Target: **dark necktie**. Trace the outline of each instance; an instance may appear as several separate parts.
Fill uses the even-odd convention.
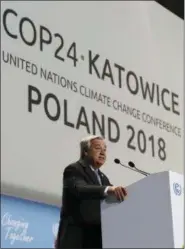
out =
[[[97,179],[101,186],[102,184],[102,183],[99,170],[95,170],[94,172],[95,172]]]

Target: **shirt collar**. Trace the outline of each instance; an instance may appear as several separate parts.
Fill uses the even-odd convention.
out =
[[[92,165],[89,165],[89,166],[91,169],[93,171],[97,173],[98,173],[99,170],[92,167]]]

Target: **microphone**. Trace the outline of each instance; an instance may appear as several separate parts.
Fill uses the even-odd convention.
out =
[[[128,164],[128,166],[121,163],[119,159],[117,158],[113,160],[115,161],[114,162],[117,164],[119,164],[124,167],[132,170],[146,176],[150,175],[150,173],[148,173],[137,168],[134,163],[130,161]]]
[[[117,164],[120,164],[120,160],[117,158],[115,160],[114,158],[114,162]]]

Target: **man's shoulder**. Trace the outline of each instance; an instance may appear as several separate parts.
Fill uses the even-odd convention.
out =
[[[79,169],[81,166],[79,159],[78,161],[71,163],[64,168],[64,171],[70,169]]]
[[[68,165],[64,168],[63,175],[64,178],[67,177],[78,174],[82,174],[83,170],[82,172],[82,168],[81,165],[79,161],[75,161],[77,162],[74,162]]]

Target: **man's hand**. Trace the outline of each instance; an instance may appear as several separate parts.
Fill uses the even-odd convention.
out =
[[[108,189],[107,194],[110,195],[116,195],[114,196],[118,199],[117,200],[121,201],[125,201],[124,200],[127,195],[127,193],[126,189],[120,186],[118,187],[114,186],[110,186]]]

